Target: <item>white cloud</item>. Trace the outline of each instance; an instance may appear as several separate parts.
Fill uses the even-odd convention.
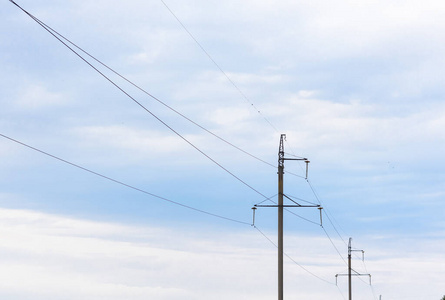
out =
[[[151,130],[143,130],[122,125],[113,125],[111,126],[96,126],[82,127],[74,129],[74,133],[84,140],[84,143],[93,146],[100,145],[100,147],[108,147],[132,151],[132,152],[141,154],[148,151],[155,154],[168,153],[180,151],[186,145],[174,135],[166,135],[159,131]]]
[[[243,299],[254,296],[258,299],[267,299],[275,295],[275,261],[276,249],[255,230],[226,233],[199,230],[192,233],[185,228],[179,229],[116,224],[70,218],[23,210],[0,209],[0,222],[2,230],[0,281],[1,295],[10,295],[15,299],[27,299],[32,294],[37,299],[129,299],[144,299],[148,298],[165,299]],[[422,288],[426,288],[443,277],[443,269],[438,266],[444,262],[440,250],[441,240],[432,240],[426,245],[412,245],[406,248],[412,241],[394,244],[389,237],[368,238],[366,243],[372,249],[367,249],[367,266],[373,275],[375,287],[394,297],[388,282],[398,285],[412,284],[403,294],[422,295]],[[334,283],[334,273],[341,273],[344,265],[326,238],[297,235],[286,235],[286,245],[288,254],[315,274]],[[309,295],[313,299],[342,299],[335,287],[317,279],[286,259],[286,292],[288,296]],[[360,292],[370,294],[369,286],[357,284]],[[365,272],[357,259],[354,263],[357,270]],[[440,292],[440,286],[435,286],[429,293]],[[371,299],[360,295],[355,299]],[[342,244],[334,239],[337,246]],[[429,253],[426,259],[422,254]],[[423,276],[425,271],[430,276]],[[339,284],[344,289],[344,283]]]
[[[0,249],[4,260],[0,272],[2,293],[14,295],[15,299],[25,299],[30,295],[54,299],[62,296],[66,299],[129,299],[155,298],[160,299],[182,299],[189,297],[196,299],[206,299],[216,291],[222,298],[242,299],[235,295],[246,289],[239,281],[250,282],[259,276],[251,275],[251,279],[244,277],[253,268],[257,268],[256,261],[248,257],[255,257],[260,261],[266,257],[270,251],[251,252],[224,240],[213,239],[207,240],[185,232],[156,228],[127,226],[72,219],[29,211],[0,209],[0,217],[3,239]],[[242,235],[230,240],[243,243]],[[227,288],[232,285],[233,290]]]
[[[16,104],[20,109],[30,110],[45,109],[65,105],[69,102],[69,98],[65,95],[58,93],[50,91],[43,84],[39,84],[35,83],[27,86],[21,93],[18,97]]]
[[[266,111],[274,114],[273,119],[279,128],[286,128],[290,144],[305,143],[299,147],[304,147],[306,153],[324,153],[326,161],[334,153],[341,153],[349,159],[373,160],[377,159],[385,161],[385,157],[393,158],[397,155],[399,162],[408,162],[421,157],[427,153],[432,157],[439,157],[442,148],[444,136],[439,128],[445,119],[443,105],[439,103],[431,104],[427,107],[419,106],[417,110],[401,114],[387,110],[392,109],[381,103],[370,104],[360,101],[352,101],[348,103],[340,103],[319,98],[315,94],[308,97],[294,96],[280,103],[274,102],[266,106]],[[405,148],[409,151],[401,151]],[[361,164],[367,164],[363,160]]]

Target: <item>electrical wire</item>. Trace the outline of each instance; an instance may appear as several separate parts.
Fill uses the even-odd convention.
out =
[[[309,179],[306,180],[309,186],[313,193],[320,205],[322,205],[326,211],[325,214],[329,221],[332,226],[336,232],[337,234],[346,246],[347,246],[347,243],[337,229],[330,217],[327,211],[326,205],[322,202],[320,198],[316,192],[315,189],[311,183]]]
[[[276,194],[272,196],[267,199],[264,200],[256,204],[257,205],[259,205],[267,201],[269,201],[273,198],[277,196],[279,194]]]
[[[325,226],[321,226],[326,235],[334,248],[340,257],[347,266],[348,264],[338,249],[333,242],[331,238],[324,227]]]
[[[338,290],[343,298],[345,300],[346,300],[346,299],[340,288],[339,289],[338,285],[336,285]]]
[[[372,293],[374,299],[377,300],[377,296],[374,288],[372,284],[372,282],[370,285]]]
[[[11,141],[35,151],[57,160],[64,163],[82,170],[107,180],[126,187],[156,198],[170,203],[176,205],[204,214],[218,218],[237,223],[247,225],[251,225],[250,223],[238,220],[223,216],[200,209],[175,201],[166,198],[149,192],[145,190],[136,187],[125,183],[102,174],[64,159],[34,147],[22,142],[0,133],[0,136]]]
[[[37,23],[55,38],[71,51],[83,61],[92,68],[109,82],[115,87],[129,98],[140,107],[161,123],[180,138],[192,147],[227,173],[247,187],[253,191],[260,195],[266,199],[267,197],[256,189],[240,178],[219,163],[187,139],[177,131],[144,106],[143,104],[138,101],[112,80],[102,72],[94,66],[87,60],[66,43],[62,40],[54,33],[52,32],[50,28],[45,26],[45,24],[24,9],[12,0],[9,0]]]
[[[288,254],[284,253],[283,253],[285,256],[302,269],[314,277],[326,283],[333,285],[335,285],[335,284],[325,279],[324,279],[310,271],[306,268],[300,264],[290,256]],[[264,233],[255,225],[253,227],[265,238],[273,245],[277,248],[279,247]]]
[[[213,58],[205,49],[194,36],[187,28],[184,24],[176,15],[165,2],[166,1],[160,0],[163,4],[172,15],[178,22],[181,26],[193,40],[198,46],[212,62],[227,79],[235,88],[245,100],[257,113],[261,115],[268,124],[277,132],[279,131],[276,128],[261,112],[253,103],[241,90],[235,83],[219,65]]]
[[[377,299],[377,295],[376,295],[374,287],[372,283],[373,282],[370,282],[370,286],[373,296],[375,300]],[[362,260],[362,263],[364,267],[366,273],[370,274],[367,268],[366,264],[364,260]]]

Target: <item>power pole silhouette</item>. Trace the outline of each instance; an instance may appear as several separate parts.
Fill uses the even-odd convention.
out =
[[[278,207],[278,300],[283,300],[283,211],[285,207],[314,207],[321,208],[320,205],[301,205],[285,195],[283,191],[284,163],[285,160],[291,160],[304,161],[306,164],[306,179],[309,160],[308,162],[307,158],[285,158],[284,147],[285,134],[281,134],[280,141],[278,156],[278,205],[254,205],[253,209],[255,213],[257,207]],[[284,197],[290,200],[296,204],[288,205],[284,205]]]
[[[369,274],[361,274],[352,269],[351,262],[351,256],[352,252],[362,252],[362,260],[364,260],[364,251],[362,250],[352,250],[351,244],[352,242],[352,238],[349,238],[348,249],[348,274],[337,274],[335,275],[336,279],[336,284],[337,282],[337,277],[340,276],[348,276],[348,284],[349,296],[349,300],[352,300],[352,276],[369,276],[370,283],[371,285],[371,275]],[[356,273],[352,274],[352,272],[353,271]]]

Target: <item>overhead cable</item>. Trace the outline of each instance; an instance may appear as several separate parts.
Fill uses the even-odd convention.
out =
[[[35,151],[57,160],[64,163],[82,170],[107,180],[126,187],[137,191],[153,197],[191,210],[214,217],[241,224],[247,225],[251,225],[250,223],[238,220],[223,216],[200,209],[172,200],[166,198],[136,187],[125,183],[102,174],[64,159],[34,147],[22,142],[0,133],[0,136],[11,141]]]
[[[253,103],[241,90],[236,84],[219,65],[213,58],[205,49],[199,42],[195,37],[187,28],[170,8],[163,0],[160,0],[163,4],[178,22],[182,27],[198,46],[212,62],[227,79],[235,88],[245,100],[257,113],[261,115],[268,124],[277,132],[279,132],[276,128],[261,112]]]
[[[329,281],[324,279],[310,271],[306,268],[300,264],[290,256],[288,254],[284,253],[285,256],[305,271],[314,277],[326,283],[333,285],[335,285],[336,284]],[[265,238],[273,245],[277,248],[279,247],[264,233],[255,225],[253,227]]]
[[[326,210],[325,214],[329,221],[332,226],[336,232],[337,234],[346,246],[347,246],[347,243],[339,232],[331,219],[331,218],[327,212],[327,210],[326,205],[322,202],[320,198],[316,192],[315,189],[308,178],[306,180],[309,185],[309,186],[317,200]]]
[[[331,238],[324,227],[325,226],[321,226],[326,235],[334,248],[340,257],[347,266],[348,264],[338,249],[333,242]]]

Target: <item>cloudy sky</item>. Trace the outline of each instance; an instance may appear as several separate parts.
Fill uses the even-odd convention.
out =
[[[280,134],[286,134],[285,155],[309,158],[309,180],[305,180],[305,164],[286,160],[285,194],[303,204],[307,202],[323,205],[323,228],[316,208],[297,208],[285,213],[285,299],[347,299],[347,278],[334,275],[346,273],[347,239],[352,238],[353,249],[366,251],[364,263],[357,252],[353,257],[353,267],[359,274],[372,273],[372,286],[366,276],[353,278],[354,299],[440,299],[445,293],[443,282],[445,275],[445,227],[444,216],[445,90],[445,2],[436,0],[414,1],[189,1],[167,0],[91,1],[17,0],[17,5],[128,80],[122,78],[65,40],[90,66],[14,4],[5,0],[0,11],[1,108],[0,113],[0,298],[14,299],[166,299],[274,299],[276,295],[276,208],[258,208],[253,228],[251,206],[261,202],[276,201],[277,185],[276,165]]]

